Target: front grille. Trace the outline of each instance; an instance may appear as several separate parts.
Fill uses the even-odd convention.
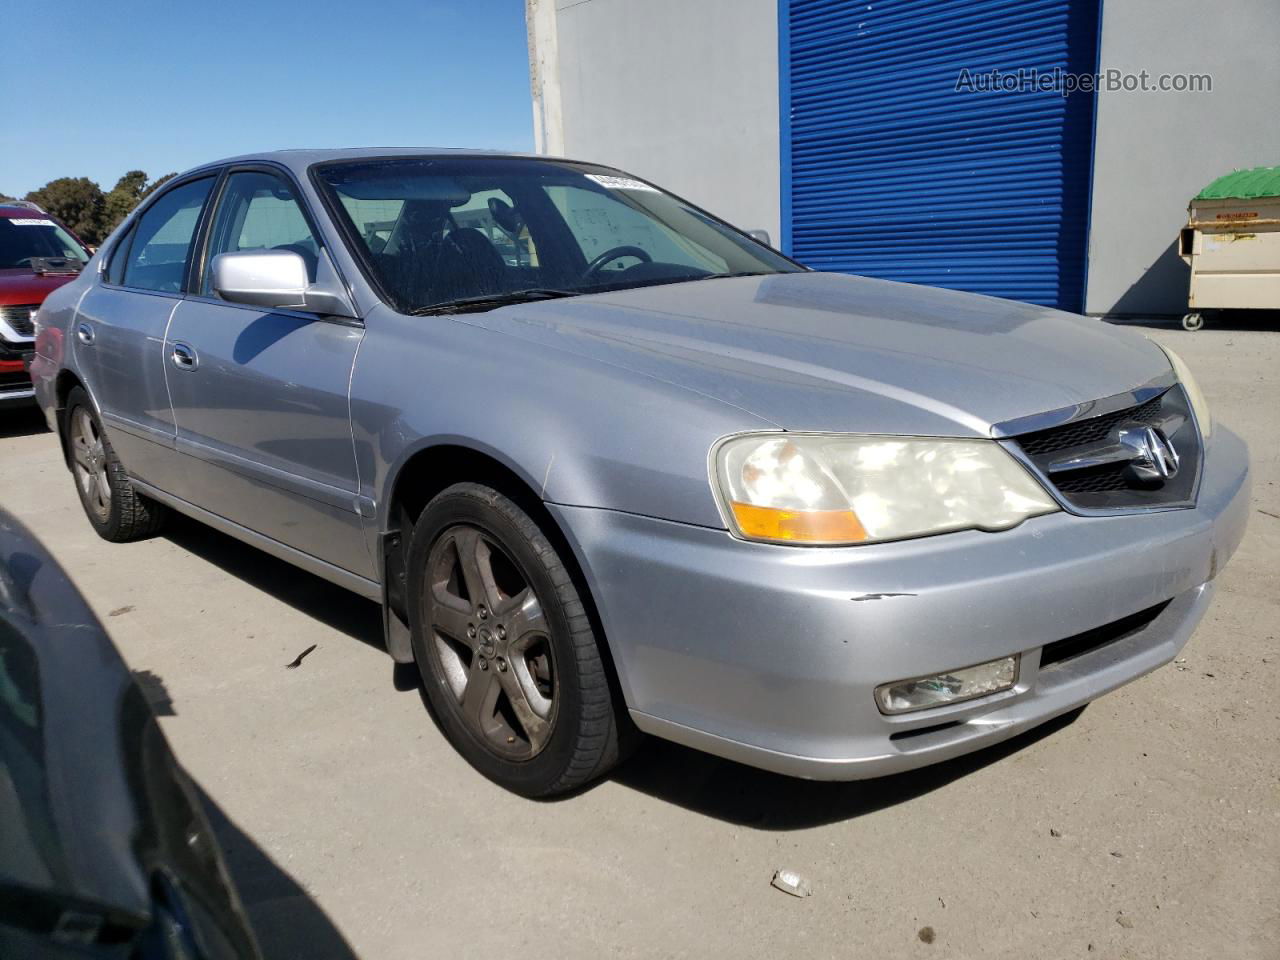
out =
[[[1162,394],[1141,405],[1105,415],[1073,422],[1064,426],[1022,435],[1018,439],[1019,444],[1028,455],[1035,457],[1063,451],[1074,447],[1106,441],[1113,428],[1128,420],[1146,423],[1156,422],[1160,416],[1163,399]]]
[[[1029,462],[1043,475],[1069,505],[1088,510],[1121,510],[1129,508],[1187,506],[1194,502],[1202,454],[1201,440],[1182,386],[1175,386],[1142,403],[1094,417],[1079,419],[1057,427],[1016,435],[1012,440]],[[1163,479],[1148,479],[1142,475],[1132,449],[1119,443],[1122,428],[1154,427],[1161,431],[1178,455],[1177,473]]]
[[[22,305],[10,305],[0,306],[0,317],[16,332],[25,337],[34,337],[34,323],[32,318],[35,310],[38,309],[38,304],[24,304]]]
[[[29,341],[13,344],[6,344],[0,341],[0,360],[25,360],[33,356],[34,352],[33,344]]]
[[[1063,494],[1082,494],[1111,492],[1125,490],[1129,485],[1125,474],[1128,466],[1121,464],[1078,471],[1058,479],[1056,485]]]
[[[20,387],[31,387],[31,381],[30,376],[24,371],[15,371],[11,372],[5,371],[0,373],[0,391],[9,390]]]
[[[1042,648],[1040,670],[1070,661],[1107,645],[1129,637],[1150,625],[1168,605],[1172,601],[1165,601],[1152,607],[1110,623],[1046,645]]]

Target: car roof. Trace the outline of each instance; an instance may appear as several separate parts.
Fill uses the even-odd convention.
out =
[[[7,218],[31,218],[36,217],[49,218],[49,214],[37,206],[14,203],[7,201],[0,201],[0,217]]]
[[[242,154],[199,165],[186,173],[233,164],[260,162],[273,162],[287,167],[296,173],[302,173],[313,164],[346,159],[405,157],[491,157],[520,158],[532,160],[562,160],[566,158],[519,152],[458,148],[420,147],[360,147],[356,148],[301,148]]]

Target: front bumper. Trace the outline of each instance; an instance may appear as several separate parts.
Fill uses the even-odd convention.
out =
[[[576,552],[593,591],[631,715],[641,730],[781,774],[842,781],[877,776],[944,760],[1014,736],[1141,676],[1174,658],[1204,614],[1213,593],[1212,579],[1239,545],[1248,516],[1248,454],[1242,439],[1220,426],[1208,443],[1196,508],[1104,517],[1053,513],[1000,533],[966,532],[904,542],[844,548],[802,548],[741,542],[726,532],[602,510],[550,505]],[[1020,676],[1014,689],[970,702],[895,716],[881,715],[872,696],[876,685],[993,660],[1021,652]],[[1143,629],[1041,672],[1040,647],[1116,621],[1171,600]]]
[[[27,359],[31,354],[0,340],[0,407],[16,404],[26,404],[34,401],[35,393],[26,365]]]
[[[29,384],[11,383],[9,384],[0,384],[0,408],[18,405],[31,405],[35,403],[35,395],[34,388]]]

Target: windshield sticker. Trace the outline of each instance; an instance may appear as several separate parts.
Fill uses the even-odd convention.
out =
[[[587,174],[586,178],[609,189],[654,192],[658,192],[655,188],[647,184],[630,178],[604,175],[597,175]]]
[[[51,227],[55,226],[54,222],[48,219],[36,218],[10,218],[9,223],[19,226],[46,226]]]

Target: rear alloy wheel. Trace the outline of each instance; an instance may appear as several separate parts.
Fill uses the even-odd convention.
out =
[[[73,471],[82,503],[93,519],[104,524],[110,516],[111,504],[111,492],[104,438],[98,430],[89,409],[83,405],[76,408],[71,418],[70,441]]]
[[[550,542],[526,512],[496,490],[476,484],[458,484],[433,499],[415,526],[409,555],[410,601],[415,655],[432,712],[451,743],[478,770],[502,786],[527,796],[545,796],[571,790],[599,776],[617,761],[620,722],[591,624],[573,581]]]
[[[64,427],[68,456],[78,495],[87,516],[97,533],[108,541],[123,542],[146,538],[158,532],[167,517],[166,508],[136,491],[108,439],[85,391],[77,386],[69,394],[65,414]]]

